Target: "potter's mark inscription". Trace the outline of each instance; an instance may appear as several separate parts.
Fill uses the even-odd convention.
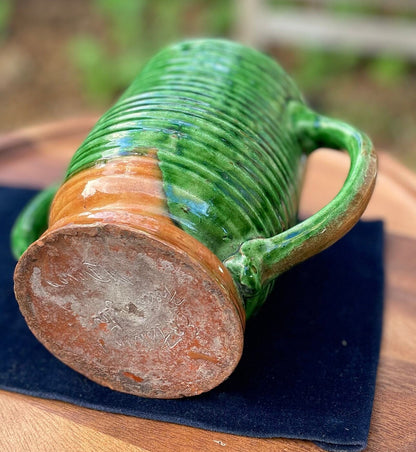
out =
[[[46,280],[46,283],[51,286],[57,288],[64,287],[72,283],[78,283],[84,281],[94,280],[100,283],[121,283],[131,285],[134,283],[124,276],[110,269],[105,268],[101,265],[84,261],[80,267],[71,273],[67,272],[68,273],[63,272],[58,275],[55,281]]]
[[[106,299],[104,308],[97,313],[91,316],[92,320],[103,333],[103,337],[110,333],[111,340],[121,347],[135,347],[139,341],[143,346],[151,348],[164,348],[172,350],[188,335],[198,336],[197,328],[178,308],[184,303],[184,299],[177,296],[176,291],[172,292],[164,286],[163,290],[142,294],[140,298],[132,302],[126,302],[120,305]],[[102,346],[102,338],[99,342]]]

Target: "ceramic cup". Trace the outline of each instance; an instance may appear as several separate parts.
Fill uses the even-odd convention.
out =
[[[13,230],[13,250],[20,258],[15,271],[15,291],[22,313],[35,336],[59,359],[94,381],[117,390],[148,397],[172,398],[195,395],[215,387],[230,375],[242,355],[245,322],[264,302],[277,275],[332,244],[355,224],[365,208],[375,183],[376,159],[369,139],[355,128],[309,110],[291,79],[274,60],[252,49],[224,40],[196,40],[169,46],[152,58],[115,105],[100,119],[72,158],[63,185],[43,191],[22,213]],[[326,207],[301,223],[296,219],[307,154],[322,146],[348,151],[351,159],[350,171],[340,192]]]

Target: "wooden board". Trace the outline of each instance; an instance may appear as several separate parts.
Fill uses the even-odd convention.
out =
[[[384,329],[374,406],[369,439],[368,451],[416,451],[416,195],[416,177],[387,154],[380,152],[379,178],[374,196],[365,214],[365,218],[380,218],[385,221],[388,233],[386,239],[386,288]],[[284,439],[256,439],[212,432],[189,427],[84,409],[67,403],[46,400],[0,391],[0,451],[11,451],[169,451],[173,450],[190,451],[243,451],[247,450],[276,451],[314,451],[321,450],[310,442]],[[0,183],[18,186],[41,187],[61,178],[68,161],[94,122],[96,118],[81,118],[23,130],[12,134],[0,136]],[[319,209],[337,193],[348,170],[348,158],[342,153],[324,150],[314,153],[310,159],[301,206],[301,214],[305,216]]]

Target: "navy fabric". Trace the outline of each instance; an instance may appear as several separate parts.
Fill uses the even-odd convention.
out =
[[[72,370],[53,357],[30,333],[18,309],[13,292],[12,275],[15,263],[9,251],[9,232],[13,221],[21,208],[35,192],[24,189],[0,188],[0,313],[0,388],[44,398],[61,400],[99,410],[189,425],[211,430],[255,437],[285,437],[311,440],[326,450],[362,450],[366,444],[372,407],[381,334],[383,287],[383,230],[381,222],[361,222],[334,246],[279,277],[272,294],[257,317],[248,323],[243,357],[236,370],[228,380],[210,392],[193,398],[174,400],[147,399],[120,393],[97,385]]]

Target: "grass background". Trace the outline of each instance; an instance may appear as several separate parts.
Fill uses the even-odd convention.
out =
[[[161,47],[172,41],[195,36],[233,37],[236,22],[235,1],[229,0],[64,0],[0,0],[0,132],[53,120],[91,113],[100,114],[105,111],[129,83],[149,57]],[[416,64],[394,55],[361,56],[352,50],[340,53],[328,52],[318,48],[304,48],[276,45],[265,50],[277,59],[295,79],[310,104],[323,113],[340,118],[352,123],[368,133],[377,147],[387,150],[412,169],[416,171]],[[335,6],[330,4],[327,8],[335,9],[337,14],[365,14],[398,15],[396,11],[379,6],[373,1],[369,7],[357,2],[338,1]],[[276,7],[293,7],[293,2],[277,0],[271,2]],[[401,12],[410,18],[415,12]]]

